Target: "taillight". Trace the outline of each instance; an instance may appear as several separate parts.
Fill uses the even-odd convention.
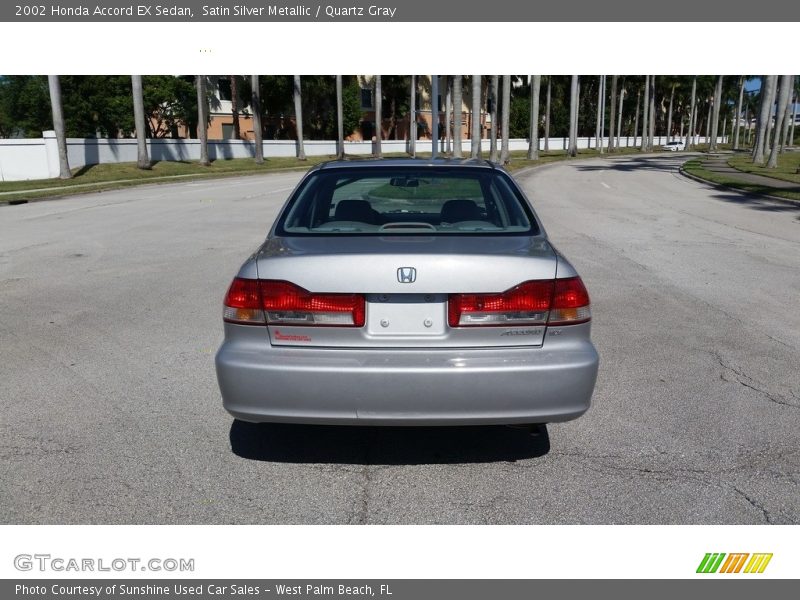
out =
[[[525,282],[505,292],[493,294],[454,294],[448,298],[448,323],[452,327],[541,325],[563,325],[583,323],[590,320],[589,296],[579,277],[565,279],[532,281]]]
[[[362,327],[365,321],[365,301],[363,296],[355,294],[324,294],[312,293],[289,282],[269,280],[252,280],[236,278],[231,285],[225,300],[224,319],[229,322],[243,324],[272,324],[314,326],[339,326]]]
[[[224,301],[223,317],[226,322],[255,325],[267,325],[262,307],[260,281],[249,279],[235,278],[229,288]]]
[[[548,321],[548,325],[566,325],[582,323],[589,321],[591,317],[590,302],[589,295],[579,276],[571,278],[555,280],[555,288],[552,305]]]

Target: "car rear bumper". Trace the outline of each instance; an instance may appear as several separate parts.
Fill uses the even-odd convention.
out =
[[[590,341],[569,335],[538,348],[530,347],[475,349],[319,349],[271,346],[262,340],[236,338],[225,341],[216,356],[217,375],[225,409],[236,418],[246,421],[365,425],[443,425],[541,423],[570,420],[579,417],[589,408],[598,368],[598,356]]]

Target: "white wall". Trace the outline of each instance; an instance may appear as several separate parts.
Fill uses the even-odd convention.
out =
[[[57,146],[54,131],[45,131],[41,139],[0,139],[0,181],[33,180],[57,177],[59,173]],[[69,163],[73,169],[87,165],[124,162],[135,162],[137,158],[137,143],[135,139],[89,139],[69,138],[67,142]],[[151,161],[199,161],[199,140],[165,139],[147,140]],[[210,159],[250,158],[254,156],[254,143],[240,140],[215,140],[207,142]],[[296,142],[292,140],[264,140],[263,145],[265,157],[292,157],[296,155]],[[336,141],[306,141],[304,145],[307,156],[334,156],[336,152]],[[345,153],[351,155],[369,155],[373,153],[373,142],[345,142]],[[385,154],[408,152],[407,140],[383,140],[381,151]],[[510,150],[527,150],[529,142],[525,139],[509,139]],[[552,150],[566,149],[567,143],[566,138],[550,138],[548,147]],[[578,148],[594,148],[594,138],[580,137],[578,141]],[[416,145],[418,152],[428,152],[431,148],[431,140],[419,140]],[[621,137],[621,146],[641,144],[641,138]],[[464,155],[468,156],[471,150],[471,140],[463,140],[462,147]],[[658,146],[666,142],[666,135],[655,138],[654,145]],[[489,149],[489,140],[483,140],[481,146],[485,155]],[[696,143],[705,143],[705,138],[700,137]],[[540,140],[540,149],[544,149],[544,140]],[[444,149],[443,141],[440,145],[440,152]]]

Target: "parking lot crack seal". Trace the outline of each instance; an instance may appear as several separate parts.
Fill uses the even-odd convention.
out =
[[[727,487],[739,495],[743,498],[753,507],[761,512],[767,524],[772,524],[773,522],[771,515],[768,510],[749,496],[743,491],[733,485],[728,484]]]

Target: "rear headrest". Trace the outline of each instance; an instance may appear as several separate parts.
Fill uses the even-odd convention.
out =
[[[365,200],[341,200],[337,205],[335,211],[334,219],[338,221],[355,221],[369,223],[374,223],[374,212],[369,202]]]
[[[483,217],[478,206],[473,200],[461,199],[454,199],[444,203],[441,212],[441,221],[447,223],[453,223],[467,221],[482,220]]]

